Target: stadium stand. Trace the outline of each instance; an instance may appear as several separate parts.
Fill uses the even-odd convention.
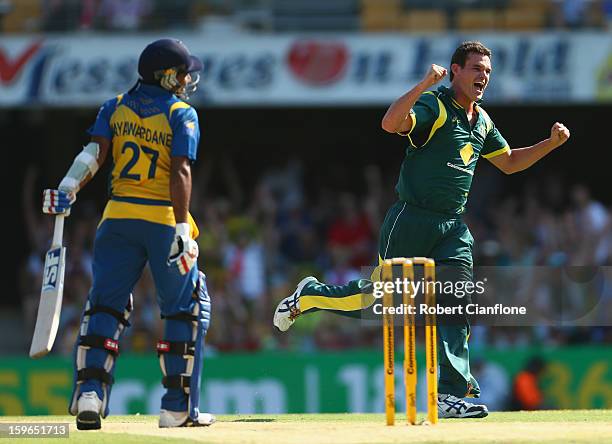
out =
[[[169,29],[180,27],[190,29],[225,22],[229,25],[252,31],[281,32],[382,32],[386,31],[423,32],[446,30],[475,31],[489,30],[528,31],[549,28],[576,29],[605,29],[612,20],[612,0],[311,0],[178,0],[174,1],[156,0],[52,0],[0,0],[1,33],[18,33],[48,31],[88,30],[127,31]]]

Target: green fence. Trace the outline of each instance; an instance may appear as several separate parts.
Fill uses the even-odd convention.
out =
[[[202,408],[218,413],[363,412],[382,411],[383,402],[382,353],[378,350],[327,353],[296,353],[266,352],[251,354],[226,354],[208,357],[205,362]],[[530,349],[486,350],[478,354],[497,368],[497,374],[504,377],[508,383],[530,357],[536,354],[545,358],[549,364],[542,383],[548,407],[557,408],[612,408],[612,347],[581,347],[540,350]],[[72,372],[70,359],[61,357],[49,357],[36,361],[22,357],[0,358],[0,415],[17,415],[65,414],[71,387]],[[159,409],[159,400],[162,392],[158,362],[155,355],[131,356],[126,354],[119,357],[111,405],[112,413],[156,413]],[[398,367],[398,403],[402,403],[401,372]],[[401,366],[401,356],[397,356],[396,364]]]

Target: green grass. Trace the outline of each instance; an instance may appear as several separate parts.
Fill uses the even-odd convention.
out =
[[[451,423],[466,422],[464,423],[485,422],[604,422],[612,423],[612,410],[605,410],[554,410],[510,412],[491,412],[488,417],[479,419],[441,419],[440,422]],[[334,421],[350,422],[377,421],[384,424],[385,418],[384,414],[365,414],[343,413],[341,414],[295,414],[273,415],[222,415],[218,416],[218,421],[234,421],[251,419],[255,422],[267,419],[280,422],[325,422]],[[399,411],[396,415],[396,422],[400,422],[405,416]],[[419,420],[425,419],[425,414],[419,414]],[[124,418],[134,418],[132,417],[120,417]]]
[[[0,423],[15,422],[66,422],[70,424],[70,436],[68,440],[39,438],[31,439],[19,439],[18,443],[59,443],[132,444],[185,443],[233,444],[244,443],[259,444],[334,444],[440,443],[459,443],[482,444],[497,443],[512,444],[535,443],[601,443],[612,442],[612,410],[560,410],[554,411],[520,412],[493,412],[487,418],[466,420],[440,420],[438,425],[427,427],[412,427],[405,425],[404,414],[397,412],[395,428],[384,426],[384,414],[306,414],[270,415],[221,415],[212,427],[203,428],[158,429],[156,416],[135,415],[127,416],[112,416],[104,420],[102,430],[82,432],[75,429],[73,416],[0,417]]]

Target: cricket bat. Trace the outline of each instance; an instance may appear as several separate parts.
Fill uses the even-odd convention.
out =
[[[41,294],[35,328],[29,354],[31,358],[39,358],[45,356],[52,349],[57,333],[59,325],[63,293],[66,252],[66,248],[62,246],[64,219],[64,215],[56,215],[55,224],[51,248],[47,251],[44,264]]]

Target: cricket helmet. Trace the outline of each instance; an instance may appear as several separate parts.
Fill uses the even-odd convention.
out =
[[[200,59],[191,54],[188,49],[181,40],[167,38],[154,41],[147,46],[142,52],[139,58],[138,67],[138,72],[143,83],[158,83],[165,89],[166,89],[182,98],[187,98],[189,93],[193,93],[196,89],[199,78],[198,72],[202,70],[203,65]],[[185,86],[180,85],[176,77],[179,73],[187,73],[192,74],[192,80]]]

